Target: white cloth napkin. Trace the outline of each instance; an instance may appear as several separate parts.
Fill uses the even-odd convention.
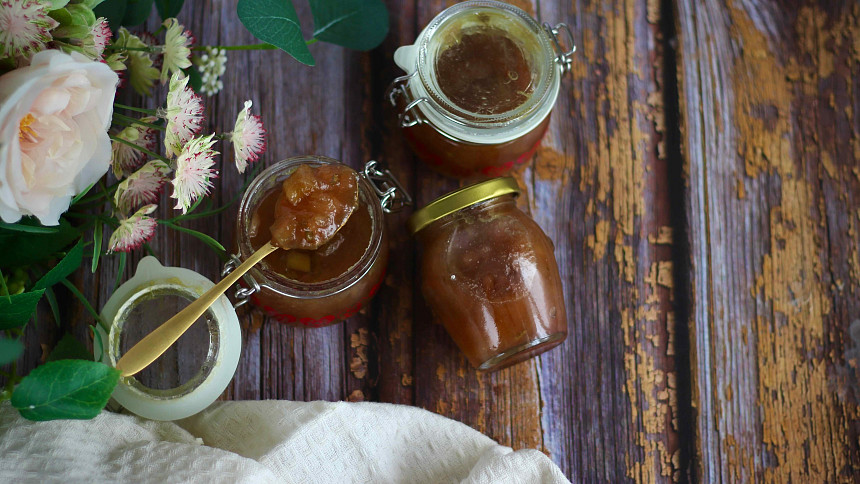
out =
[[[463,424],[415,407],[380,403],[249,401],[245,402],[217,402],[196,416],[177,422],[158,422],[104,411],[91,421],[68,420],[45,422],[27,422],[7,401],[0,406],[0,482],[30,483],[127,482],[280,483],[402,482],[417,483],[568,483],[558,466],[538,450],[513,451]]]

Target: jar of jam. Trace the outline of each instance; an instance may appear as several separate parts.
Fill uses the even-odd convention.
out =
[[[354,315],[374,296],[384,279],[388,257],[387,237],[383,215],[411,203],[411,199],[393,175],[386,169],[381,169],[376,161],[369,161],[358,175],[358,205],[343,227],[326,243],[315,250],[278,250],[268,256],[244,276],[242,286],[236,290],[237,307],[249,300],[278,321],[292,325],[318,327],[330,325]],[[269,229],[274,222],[275,208],[284,181],[300,166],[342,165],[338,161],[320,156],[300,156],[279,162],[269,167],[253,180],[243,195],[237,219],[236,252],[225,265],[224,274],[231,271],[273,237]]]
[[[459,3],[445,10],[432,20],[412,45],[400,47],[394,54],[395,63],[408,74],[394,80],[388,91],[389,102],[399,110],[399,123],[413,150],[430,166],[445,175],[462,178],[500,176],[530,159],[547,129],[551,112],[559,92],[561,75],[569,69],[574,48],[572,33],[566,24],[540,25],[524,11],[505,3],[481,0]],[[562,32],[566,33],[568,49],[562,47],[557,36]]]
[[[520,189],[513,178],[503,177],[476,184],[445,195],[413,214],[407,222],[410,232],[417,235],[423,247],[421,262],[421,285],[424,296],[438,321],[442,323],[473,366],[482,371],[494,371],[525,360],[561,344],[567,336],[567,323],[561,282],[552,243],[535,221],[517,208],[514,200]]]

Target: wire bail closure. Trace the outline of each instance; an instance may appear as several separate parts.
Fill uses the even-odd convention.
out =
[[[576,52],[576,47],[572,31],[566,23],[559,23],[554,27],[545,22],[543,26],[549,35],[553,42],[554,48],[557,53],[556,61],[562,66],[563,72],[570,72],[572,64],[572,54]],[[566,38],[566,44],[571,47],[566,51],[559,39],[560,33],[564,33]]]
[[[234,297],[236,301],[233,305],[235,310],[249,302],[250,296],[261,290],[260,284],[249,271],[242,277],[247,286],[243,286],[239,284],[236,285],[236,289],[234,293]],[[242,262],[237,254],[231,254],[225,263],[221,273],[222,278],[232,272],[235,268],[239,266]]]
[[[407,87],[409,82],[419,71],[416,70],[411,73],[394,79],[387,90],[386,96],[393,107],[398,108],[398,98],[402,96],[404,101],[409,101],[410,97]],[[407,103],[403,110],[398,114],[398,120],[401,128],[406,128],[415,126],[427,122],[420,116],[418,112],[412,112],[415,107],[424,102],[430,101],[425,97],[421,97]]]

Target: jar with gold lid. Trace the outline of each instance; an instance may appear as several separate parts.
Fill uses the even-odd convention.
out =
[[[566,24],[541,25],[521,9],[496,1],[476,0],[457,4],[441,12],[420,34],[413,45],[400,47],[394,54],[395,63],[408,74],[396,79],[389,88],[388,99],[399,111],[399,123],[413,150],[434,169],[445,175],[462,178],[490,177],[503,175],[530,159],[547,129],[551,113],[560,89],[560,79],[569,68],[574,47],[572,33]],[[558,36],[563,33],[566,37],[563,48]]]
[[[394,176],[375,161],[369,161],[359,173],[359,205],[341,229],[330,241],[313,251],[294,250],[273,252],[244,276],[242,286],[236,292],[237,306],[250,301],[278,321],[292,325],[318,327],[330,325],[354,315],[373,297],[383,282],[388,258],[388,240],[383,215],[411,203],[411,199]],[[237,219],[236,252],[225,265],[225,275],[240,264],[271,238],[269,230],[274,218],[274,207],[283,182],[299,165],[341,164],[337,160],[320,156],[300,156],[279,162],[267,168],[252,181],[241,200]]]
[[[408,230],[419,238],[422,246],[420,282],[423,294],[438,321],[443,325],[473,366],[482,371],[494,371],[528,359],[561,344],[567,336],[567,323],[562,286],[552,243],[535,221],[516,207],[515,200],[520,190],[514,178],[503,177],[489,180],[447,194],[414,213],[408,221]]]

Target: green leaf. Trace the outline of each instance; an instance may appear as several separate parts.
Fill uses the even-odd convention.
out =
[[[37,281],[34,287],[36,290],[50,287],[64,279],[74,272],[78,268],[81,266],[83,258],[83,239],[79,239],[78,243],[69,251],[63,259],[47,273],[43,277]]]
[[[309,0],[315,26],[314,38],[352,49],[364,51],[377,47],[384,39],[388,32],[389,24],[388,12],[383,1],[377,0]]]
[[[60,25],[51,32],[52,36],[56,38],[84,38],[88,36],[92,27],[95,23],[96,17],[93,11],[89,6],[78,3],[67,4],[64,8],[49,12],[49,16],[55,19]]]
[[[70,334],[66,333],[57,343],[47,358],[47,362],[54,361],[74,359],[92,360],[93,356],[86,346]]]
[[[51,287],[45,288],[45,298],[48,302],[57,327],[60,327],[61,323],[58,303],[56,299],[56,295]]]
[[[313,67],[315,62],[302,36],[300,23],[294,7],[290,0],[238,0],[237,13],[241,22],[254,36],[263,41],[274,45],[283,50],[300,62]]]
[[[92,274],[96,272],[101,254],[103,224],[101,221],[97,221],[95,225],[93,238],[94,242],[93,250],[92,255],[92,261],[91,268]]]
[[[46,227],[15,223],[10,223],[0,222],[0,229],[4,229],[8,230],[29,233],[44,234],[51,233],[56,233],[58,229],[51,227]]]
[[[122,278],[124,275],[127,259],[127,252],[120,252],[119,257],[119,267],[118,267],[114,285],[112,293],[116,291],[120,285]]]
[[[153,0],[128,0],[124,15],[122,21],[122,25],[127,26],[138,26],[145,22],[151,14],[153,5]]]
[[[61,282],[66,288],[70,290],[73,294],[82,304],[85,308],[93,317],[97,321],[102,322],[101,317],[95,310],[86,298],[80,291],[77,287],[76,287],[67,279],[63,279]]]
[[[201,232],[189,228],[163,221],[158,221],[175,230],[187,233],[197,238],[217,252],[222,255],[226,254],[226,249],[217,241],[213,238]]]
[[[18,339],[8,339],[0,338],[0,366],[2,366],[17,360],[23,353],[24,348],[22,342]]]
[[[9,298],[0,298],[0,330],[5,330],[22,326],[28,322],[35,311],[38,303],[45,290],[41,289],[10,296]]]
[[[183,71],[189,79],[189,83],[192,89],[197,93],[201,92],[202,84],[202,77],[196,65],[192,64],[192,65],[185,69]]]
[[[45,421],[59,419],[90,419],[96,416],[106,404],[120,377],[120,371],[101,363],[83,360],[62,360],[49,362],[33,370],[15,389],[12,396],[11,403],[25,419],[39,421]]]
[[[163,20],[177,16],[181,10],[185,0],[155,0],[156,7],[160,17]]]
[[[50,2],[50,6],[48,7],[48,11],[51,11],[63,8],[64,7],[69,3],[69,0],[51,0]]]
[[[111,29],[115,32],[123,23],[128,5],[128,0],[111,0],[100,4],[94,8],[94,12],[97,16],[106,18]]]
[[[74,241],[80,237],[80,233],[65,220],[61,219],[59,225],[54,227],[57,231],[50,233],[26,233],[0,230],[0,268],[15,267],[20,267],[52,258],[58,252],[66,248]]]

